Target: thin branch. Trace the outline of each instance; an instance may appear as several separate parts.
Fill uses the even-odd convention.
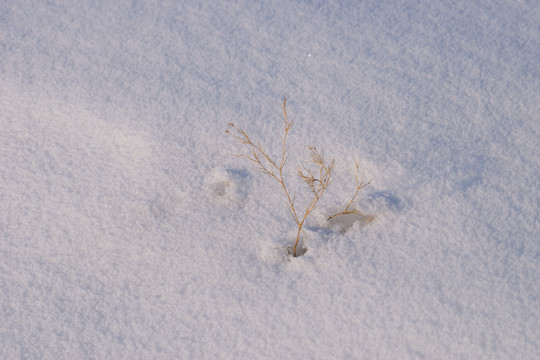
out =
[[[359,173],[359,166],[360,166],[358,161],[355,161],[356,172],[355,177],[356,184],[356,188],[355,192],[343,211],[335,214],[327,218],[327,220],[329,220],[340,215],[360,213],[360,211],[356,210],[349,210],[349,208],[355,200],[360,191],[365,187],[371,183],[373,179],[366,183],[364,183],[364,175],[363,173],[360,180]]]
[[[293,218],[298,225],[300,221],[295,208],[294,198],[288,189],[283,176],[283,169],[288,159],[289,155],[287,151],[287,136],[294,123],[288,119],[286,108],[286,97],[282,103],[283,115],[283,124],[284,132],[282,142],[282,149],[281,160],[279,165],[272,159],[268,152],[264,150],[260,144],[253,142],[247,133],[232,123],[228,123],[228,128],[225,132],[233,137],[238,143],[251,146],[251,156],[247,155],[239,155],[257,164],[259,169],[277,181],[283,190],[287,199],[290,212]]]
[[[293,256],[297,257],[297,248],[301,232],[305,221],[311,212],[315,209],[318,202],[330,184],[331,182],[332,171],[335,164],[335,160],[332,160],[331,164],[327,165],[323,157],[317,150],[315,147],[309,146],[308,149],[310,149],[312,161],[318,169],[319,175],[317,179],[311,170],[304,166],[303,167],[303,171],[300,167],[297,171],[302,180],[309,186],[313,193],[313,197],[308,206],[307,206],[302,219],[298,224],[298,229],[296,241],[293,250]]]
[[[287,150],[287,138],[294,122],[289,120],[286,109],[286,97],[282,104],[283,118],[283,132],[281,158],[276,162],[258,142],[253,142],[247,132],[246,132],[229,122],[226,132],[241,144],[246,145],[250,148],[248,155],[242,154],[236,156],[244,157],[256,164],[258,169],[278,182],[284,193],[287,200],[288,209],[297,226],[297,234],[295,244],[291,247],[293,256],[297,257],[297,249],[304,224],[307,218],[314,210],[325,192],[333,180],[332,178],[335,161],[327,163],[322,154],[313,146],[308,147],[310,154],[310,166],[302,166],[296,169],[299,176],[312,192],[312,196],[303,213],[299,213],[295,204],[295,196],[289,190],[285,181],[283,170],[289,158],[289,154]],[[356,210],[349,210],[360,191],[372,181],[364,183],[364,176],[360,177],[359,172],[359,163],[355,161],[356,169],[356,189],[352,197],[342,212],[330,216],[328,220],[339,215],[345,214],[360,213]],[[371,221],[371,216],[366,222]]]

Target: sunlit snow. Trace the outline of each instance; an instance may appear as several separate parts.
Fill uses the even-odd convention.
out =
[[[431,0],[401,1],[82,1],[76,2],[19,0],[0,3],[0,359],[540,359],[540,292],[540,5],[537,1]],[[302,238],[306,253],[293,259],[286,250],[295,241],[295,226],[280,186],[248,161],[234,156],[245,150],[224,133],[230,121],[246,129],[274,156],[281,154],[281,103],[285,97],[293,126],[289,141],[288,183],[301,207],[310,193],[295,172],[307,159],[306,145],[314,145],[329,159],[336,159],[334,180],[305,226]],[[369,184],[359,195],[353,207],[374,219],[346,219],[334,224],[326,219],[346,205],[355,187],[355,159]]]

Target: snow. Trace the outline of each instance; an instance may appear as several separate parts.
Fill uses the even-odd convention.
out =
[[[460,359],[540,359],[540,185],[540,7],[536,1],[321,1],[114,1],[46,2],[26,0],[0,3],[0,359],[133,359],[142,358],[225,359]],[[313,143],[328,159],[336,158],[335,180],[308,221],[303,237],[307,253],[291,258],[285,248],[294,244],[296,229],[279,186],[244,159],[231,156],[245,150],[224,133],[229,121],[247,130],[274,155],[280,154],[281,102],[286,95],[289,118],[295,121],[289,140],[290,157],[287,177],[301,207],[308,193],[295,174],[295,166],[308,158],[305,146]],[[327,223],[326,216],[343,208],[354,191],[354,159],[360,159],[360,170],[373,182],[360,193],[356,208],[377,218],[367,224],[358,221],[346,229]]]

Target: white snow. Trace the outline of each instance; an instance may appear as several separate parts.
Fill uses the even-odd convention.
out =
[[[20,0],[0,3],[0,358],[5,359],[496,359],[540,359],[540,4],[533,0],[298,1],[44,1]],[[289,180],[300,206],[308,193],[295,174],[295,166],[307,158],[306,145],[312,144],[337,162],[334,181],[302,234],[308,252],[294,259],[284,249],[295,241],[295,226],[279,187],[247,161],[231,156],[245,150],[223,132],[230,121],[247,130],[275,155],[280,153],[281,102],[286,95],[289,116],[295,123],[290,136]],[[354,189],[354,159],[361,159],[361,171],[374,182],[358,195],[357,208],[377,218],[369,224],[358,222],[344,232],[324,220],[331,212],[345,206]]]

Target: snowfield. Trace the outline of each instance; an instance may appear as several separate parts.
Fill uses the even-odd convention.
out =
[[[539,359],[540,349],[540,3],[531,0],[299,1],[81,1],[77,2],[24,0],[0,3],[0,359]],[[307,253],[293,259],[285,248],[294,244],[296,228],[279,185],[246,160],[232,156],[246,150],[224,133],[230,121],[245,129],[275,156],[280,156],[282,125],[281,102],[286,95],[288,116],[294,121],[289,140],[290,156],[286,176],[301,208],[310,194],[296,174],[296,166],[308,161],[306,146],[312,144],[336,164],[333,182],[308,221],[302,237]],[[359,194],[356,209],[377,216],[369,223],[358,221],[345,229],[325,219],[345,206],[354,191],[354,159],[360,159],[360,171],[374,181]]]

